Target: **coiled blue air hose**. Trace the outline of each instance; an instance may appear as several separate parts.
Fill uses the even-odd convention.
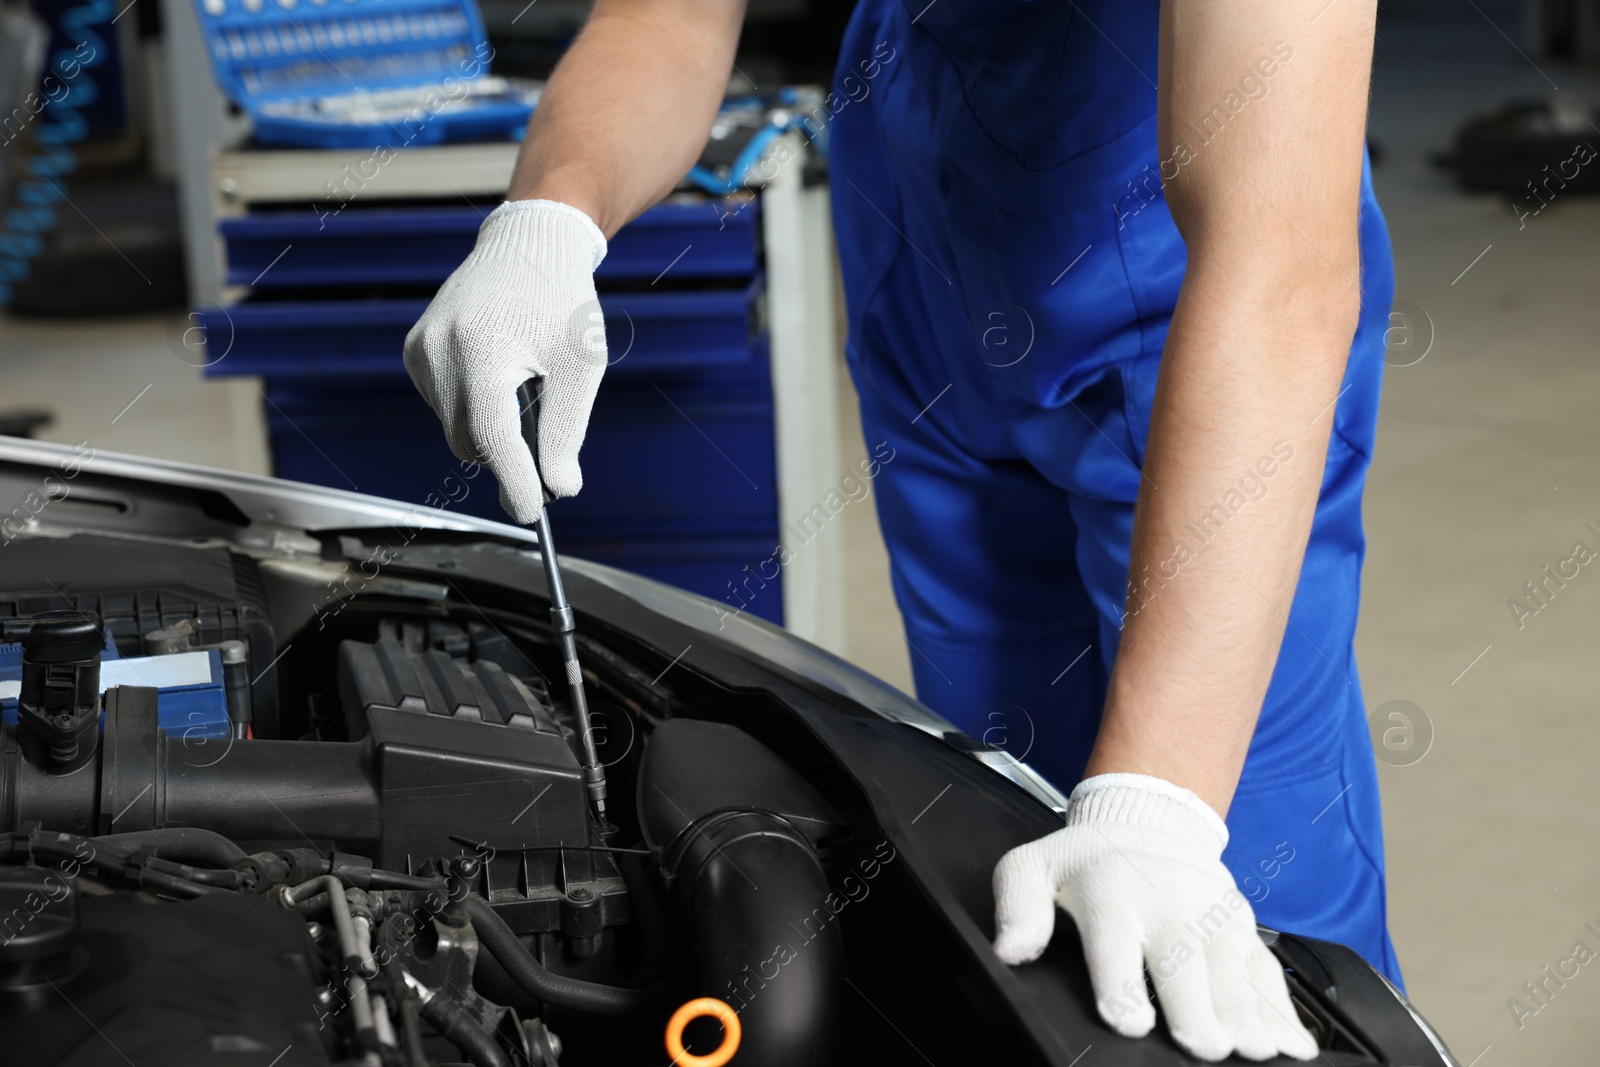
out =
[[[106,22],[113,14],[112,0],[88,0],[61,15],[60,31],[73,45],[54,54],[46,70],[68,88],[59,98],[47,100],[38,113],[39,124],[34,136],[34,150],[26,160],[9,209],[0,222],[0,308],[10,305],[16,285],[29,277],[33,261],[43,252],[45,236],[56,226],[56,204],[65,198],[65,177],[76,169],[77,159],[72,146],[85,138],[89,126],[79,109],[96,101],[99,91],[86,69],[102,63],[107,45],[92,28]],[[76,68],[71,78],[64,72]]]

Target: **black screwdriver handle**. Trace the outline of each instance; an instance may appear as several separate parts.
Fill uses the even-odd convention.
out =
[[[544,482],[538,447],[538,428],[543,389],[543,382],[539,379],[530,379],[519,386],[517,391],[523,439],[529,449],[539,474],[542,501],[547,504],[555,499]]]

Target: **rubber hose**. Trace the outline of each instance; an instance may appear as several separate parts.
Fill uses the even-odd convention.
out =
[[[421,1028],[421,1006],[419,1001],[413,996],[402,1001],[399,1007],[404,1064],[408,1067],[430,1067],[423,1051],[423,1038]]]
[[[188,867],[184,876],[188,880],[199,884],[229,888],[238,888],[242,880],[241,872],[234,870],[211,870]]]
[[[34,860],[41,856],[75,861],[111,877],[180,897],[194,897],[230,892],[223,888],[185,880],[165,871],[153,870],[145,866],[129,867],[132,851],[109,839],[90,839],[68,834],[35,830],[28,834],[11,834],[11,854]],[[78,848],[82,843],[89,843],[92,849],[87,857],[79,855]]]
[[[369,888],[379,889],[416,890],[446,892],[448,883],[443,878],[429,878],[374,868],[369,874]]]
[[[476,1067],[511,1067],[510,1061],[491,1033],[472,1019],[465,1007],[443,993],[437,993],[421,1004],[421,1016],[456,1047]]]
[[[132,882],[141,887],[157,890],[177,897],[192,898],[210,895],[227,894],[229,890],[217,887],[190,882],[162,872],[143,870]]]
[[[423,1050],[423,1039],[420,1026],[421,1018],[421,1003],[416,993],[405,980],[405,972],[398,962],[399,950],[395,928],[386,921],[380,928],[379,942],[383,949],[379,963],[380,971],[389,988],[389,993],[395,1002],[400,1019],[400,1034],[402,1058],[405,1067],[431,1067]]]
[[[242,848],[226,837],[213,831],[195,828],[173,827],[108,835],[92,838],[92,844],[133,850],[146,845],[153,847],[162,858],[184,862],[201,862],[216,868],[227,868],[247,856]]]
[[[308,919],[318,919],[330,914],[331,904],[328,893],[319,891],[311,896],[294,901],[294,907],[298,914]]]
[[[356,933],[344,888],[334,875],[324,875],[283,891],[284,898],[293,906],[320,894],[325,895],[333,918],[342,958],[354,976],[361,960],[361,948],[356,939]]]
[[[847,975],[841,926],[825,902],[832,898],[829,882],[810,842],[783,818],[766,812],[723,811],[701,818],[680,838],[681,858],[673,860],[682,914],[690,926],[700,966],[702,992],[725,1000],[739,1013],[743,1034],[739,1050],[740,1061],[771,1067],[825,1067],[842,1059],[839,1036],[848,1007],[841,1002]]]
[[[540,1001],[575,1010],[605,1016],[629,1016],[650,1009],[655,999],[652,991],[629,989],[589,982],[555,974],[543,966],[521,942],[485,899],[475,894],[467,896],[467,910],[480,941],[513,980],[529,994]]]

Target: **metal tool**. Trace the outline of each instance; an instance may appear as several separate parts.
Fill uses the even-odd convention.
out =
[[[604,770],[598,759],[577,651],[574,614],[567,599],[545,504],[553,498],[544,486],[541,472],[541,506],[532,526],[537,536],[551,604],[549,613],[558,641],[580,736],[583,778],[602,836],[609,826],[605,817],[607,791]],[[523,436],[538,464],[538,421],[542,390],[535,392],[530,382],[525,382],[518,390]]]

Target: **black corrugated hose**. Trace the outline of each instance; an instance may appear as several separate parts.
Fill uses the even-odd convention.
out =
[[[227,868],[246,857],[244,850],[227,837],[209,830],[194,828],[172,827],[98,836],[91,839],[96,845],[106,845],[131,851],[143,845],[151,845],[162,859],[202,862],[216,868]]]
[[[420,1016],[460,1050],[475,1067],[511,1067],[510,1061],[492,1033],[473,1018],[466,1006],[442,993],[437,993],[422,1003]]]

